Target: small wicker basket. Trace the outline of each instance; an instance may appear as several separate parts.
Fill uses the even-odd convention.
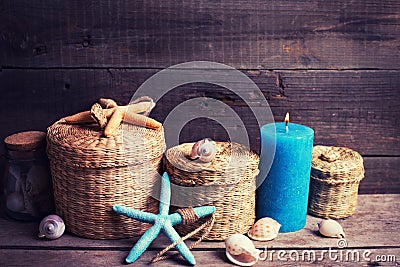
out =
[[[357,206],[358,189],[360,181],[364,178],[364,171],[363,160],[360,154],[353,150],[343,147],[321,146],[314,146],[313,153],[310,188],[308,208],[308,212],[319,217],[336,219],[348,217],[354,214]]]
[[[97,126],[90,126],[68,125],[59,121],[48,128],[47,138],[48,142],[47,151],[50,161],[53,183],[56,211],[65,221],[67,230],[79,236],[96,239],[115,239],[140,235],[147,229],[148,225],[117,215],[112,209],[113,204],[123,205],[151,212],[157,212],[158,202],[151,197],[153,187],[161,169],[162,157],[165,150],[164,129],[153,130],[124,123],[113,137],[105,138]]]
[[[172,184],[176,185],[172,187],[172,204],[180,203],[177,206],[192,206],[208,204],[216,207],[214,226],[204,240],[223,240],[233,233],[246,233],[255,221],[255,198],[256,182],[255,177],[258,173],[259,156],[246,147],[237,143],[221,142],[216,142],[216,156],[213,162],[209,163],[204,163],[197,161],[190,160],[188,156],[194,143],[185,143],[168,150],[166,154],[166,169],[170,176]],[[205,222],[206,219],[201,219],[194,224],[178,225],[175,228],[183,235],[189,233]]]

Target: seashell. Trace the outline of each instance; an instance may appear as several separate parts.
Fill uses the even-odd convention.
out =
[[[281,225],[277,221],[273,219],[268,217],[264,217],[264,218],[259,219],[251,228],[248,232],[248,235],[251,239],[261,241],[266,241],[274,239],[278,235]]]
[[[6,206],[8,210],[15,212],[20,212],[24,210],[25,210],[24,198],[22,193],[20,192],[13,192],[7,195]]]
[[[43,192],[44,192],[49,188],[51,179],[50,176],[49,170],[44,166],[38,165],[33,165],[29,170],[27,174],[26,181],[26,191],[27,191],[29,195],[33,196],[34,195],[38,195]]]
[[[234,234],[230,236],[225,240],[226,252],[226,256],[231,262],[240,266],[252,266],[258,261],[261,250],[256,249],[252,241],[247,237],[241,234]]]
[[[214,160],[216,152],[216,146],[214,141],[208,138],[206,138],[196,142],[193,146],[190,154],[190,158],[194,160],[197,159],[204,162],[210,162]]]
[[[56,239],[62,236],[65,230],[65,226],[64,222],[60,216],[56,215],[49,215],[42,219],[40,223],[39,228],[39,232],[38,237],[41,238],[45,237],[49,239]]]
[[[319,231],[323,236],[330,237],[344,238],[345,236],[345,234],[341,225],[336,221],[331,219],[326,219],[328,220],[322,220],[319,224],[318,222],[319,230]]]
[[[203,143],[204,145],[205,140],[203,139],[198,141],[192,146],[192,149],[190,153],[190,159],[194,160],[199,158],[198,149]]]
[[[9,179],[12,177],[15,182],[14,191],[20,191],[21,189],[21,170],[19,166],[15,165],[10,165],[9,170],[9,172],[11,176]]]

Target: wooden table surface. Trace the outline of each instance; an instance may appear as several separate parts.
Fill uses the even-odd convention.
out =
[[[349,218],[340,221],[346,234],[347,247],[339,250],[336,238],[325,238],[319,235],[317,224],[321,219],[308,216],[306,226],[301,230],[294,233],[279,234],[276,239],[266,242],[255,242],[256,247],[267,251],[255,266],[308,266],[312,265],[323,266],[400,266],[400,194],[387,194],[383,195],[360,195],[357,213]],[[2,217],[0,221],[0,266],[117,266],[124,265],[124,260],[137,238],[116,240],[92,240],[78,237],[67,233],[59,239],[51,241],[40,240],[36,237],[38,224],[19,222]],[[231,266],[225,255],[224,242],[202,241],[193,251],[198,266]],[[168,239],[161,235],[155,240],[151,246],[132,266],[148,265],[149,261],[163,248],[169,244]],[[183,266],[187,265],[179,256],[153,264],[153,266]]]

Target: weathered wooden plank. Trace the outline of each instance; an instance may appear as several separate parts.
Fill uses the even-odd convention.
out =
[[[380,249],[382,248],[366,249],[360,249],[354,248],[346,250],[327,249],[305,250],[304,249],[267,251],[268,254],[259,260],[256,266],[314,266],[316,265],[325,267],[330,266],[397,266],[400,258],[400,248]],[[103,251],[81,250],[30,250],[22,249],[14,250],[6,249],[4,250],[0,249],[0,262],[1,266],[65,266],[126,266],[123,261],[127,255],[128,251]],[[197,266],[232,266],[225,254],[224,250],[213,250],[209,251],[193,251],[196,260]],[[175,257],[152,264],[151,266],[187,266],[187,263],[180,257]],[[146,251],[132,266],[146,266],[157,253],[153,251]]]
[[[311,126],[315,131],[316,138],[314,143],[318,144],[346,146],[355,149],[365,155],[398,155],[400,140],[400,93],[398,86],[400,79],[395,73],[369,72],[356,71],[340,72],[318,71],[295,72],[281,72],[281,77],[286,98],[278,98],[277,102],[269,101],[275,114],[284,114],[285,109],[290,111],[295,122],[299,122]],[[382,144],[378,144],[381,140],[385,140]],[[279,107],[273,108],[278,103]],[[375,146],[383,146],[378,148]]]
[[[400,92],[398,88],[400,81],[400,71],[308,71],[304,72],[298,71],[275,72],[261,71],[246,71],[245,73],[256,83],[268,101],[276,120],[282,120],[286,112],[290,112],[292,121],[310,126],[316,131],[315,144],[346,146],[355,149],[364,155],[399,155],[400,121]],[[0,139],[15,131],[31,129],[43,129],[59,118],[88,108],[100,97],[112,97],[121,103],[127,103],[139,86],[148,78],[157,72],[156,70],[121,70],[3,70],[0,74],[1,93],[0,106],[0,125],[5,126],[0,129]],[[250,99],[246,104],[238,95],[224,88],[204,83],[196,83],[177,87],[162,97],[151,116],[163,121],[173,108],[190,98],[199,97],[214,98],[227,104],[242,118],[250,137],[252,147],[257,151],[259,147],[259,129],[254,116],[246,105],[256,106],[260,105],[260,95],[247,88],[239,90]],[[181,132],[182,142],[208,134],[215,124],[205,127],[210,121],[205,120],[191,124],[190,132]],[[212,137],[219,139],[225,139],[224,129],[218,127]],[[223,110],[217,110],[218,116],[224,116]],[[220,79],[231,79],[223,74]]]
[[[399,43],[400,35],[400,3],[394,0],[338,1],[327,2],[322,0],[290,1],[264,1],[260,0],[244,1],[229,0],[219,1],[112,1],[108,0],[96,1],[50,1],[7,0],[1,2],[0,17],[0,65],[14,67],[156,67],[165,67],[186,61],[201,60],[215,61],[242,68],[293,69],[303,68],[310,69],[332,69],[363,68],[398,69],[400,65]]]
[[[400,81],[400,71],[287,71],[275,72],[255,70],[243,72],[257,84],[263,94],[267,99],[276,120],[282,120],[285,113],[289,111],[293,122],[308,125],[315,130],[315,144],[345,146],[357,150],[364,156],[374,156],[365,160],[366,178],[362,183],[360,193],[391,193],[400,192],[398,180],[389,177],[399,177],[398,159],[400,148],[400,92],[398,88]],[[158,70],[128,70],[114,69],[72,70],[56,69],[54,70],[3,70],[0,74],[1,93],[0,106],[0,136],[1,140],[11,133],[27,130],[44,130],[52,123],[62,117],[88,108],[100,97],[112,97],[122,104],[127,103],[139,86]],[[248,133],[251,147],[255,150],[259,151],[259,127],[251,111],[246,104],[257,107],[260,103],[256,92],[244,88],[239,90],[250,99],[247,104],[236,94],[224,88],[204,83],[197,83],[188,85],[179,86],[162,97],[151,115],[162,122],[174,108],[187,100],[197,97],[207,97],[219,100],[228,105],[235,111],[243,122]],[[235,127],[226,129],[211,120],[201,118],[190,122],[183,128],[179,135],[180,142],[192,141],[205,137],[210,137],[216,140],[228,140],[227,130],[237,131]],[[224,109],[213,112],[227,121],[232,120],[228,115],[224,118]],[[222,74],[221,79],[230,79]],[[383,158],[379,156],[394,156],[389,158]],[[0,153],[5,149],[0,145]],[[206,106],[199,109],[207,110]]]
[[[346,219],[340,221],[346,233],[346,240],[349,247],[357,247],[361,248],[376,247],[390,247],[399,245],[399,238],[396,234],[400,229],[400,220],[396,214],[400,209],[400,194],[384,194],[382,195],[359,195],[358,210],[354,215]],[[62,238],[50,241],[40,240],[36,237],[38,223],[24,223],[0,218],[0,229],[4,229],[0,234],[0,249],[25,248],[31,248],[40,247],[43,249],[58,249],[121,250],[128,250],[136,242],[137,238],[124,239],[120,240],[93,240],[84,238],[80,238],[66,233]],[[321,219],[308,215],[306,225],[302,230],[292,233],[280,234],[277,238],[272,241],[266,242],[255,242],[256,246],[262,250],[265,246],[272,249],[281,249],[299,248],[306,249],[336,247],[338,239],[334,238],[323,238],[318,233],[318,228],[317,224]],[[195,248],[202,249],[224,249],[224,242],[211,242],[203,241]],[[165,236],[161,235],[150,247],[154,250],[158,250],[168,245],[169,241]]]
[[[399,193],[400,183],[399,174],[400,157],[364,157],[365,177],[360,183],[359,192],[364,193],[372,194],[379,193]]]

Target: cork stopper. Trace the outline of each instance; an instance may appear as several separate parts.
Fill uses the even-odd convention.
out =
[[[44,147],[46,140],[46,134],[45,132],[37,131],[24,131],[26,132],[22,132],[10,135],[4,139],[7,148],[12,150],[23,151],[27,151],[36,149]]]

